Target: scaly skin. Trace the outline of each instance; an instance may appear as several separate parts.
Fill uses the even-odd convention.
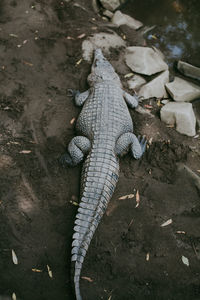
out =
[[[75,222],[72,249],[72,263],[73,267],[75,292],[77,300],[82,300],[79,284],[83,261],[92,238],[101,218],[105,211],[115,189],[119,174],[119,156],[123,155],[131,148],[133,156],[137,159],[141,157],[145,149],[146,141],[144,137],[140,142],[133,133],[133,126],[131,117],[128,110],[127,104],[132,107],[136,107],[138,103],[137,99],[122,90],[120,80],[110,63],[105,59],[100,49],[96,49],[94,56],[94,60],[91,73],[88,77],[88,81],[90,85],[90,89],[83,93],[75,92],[75,101],[78,106],[84,105],[77,121],[76,128],[81,135],[73,138],[68,147],[68,151],[62,158],[62,162],[68,165],[73,166],[83,160],[85,154],[88,154],[83,166],[81,181],[81,198]]]

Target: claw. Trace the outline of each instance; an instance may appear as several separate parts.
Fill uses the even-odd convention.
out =
[[[142,153],[144,153],[146,148],[147,140],[145,136],[140,137],[142,136],[138,136],[138,140],[140,144],[142,151]]]
[[[77,90],[69,89],[67,90],[68,92],[67,96],[69,97],[73,97],[74,98],[79,94],[81,93]]]
[[[75,166],[72,159],[68,153],[67,152],[65,153],[60,157],[59,161],[62,165],[64,168],[64,166],[68,166],[72,167]]]

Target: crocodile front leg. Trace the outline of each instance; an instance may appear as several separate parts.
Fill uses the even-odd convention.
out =
[[[133,133],[129,132],[121,135],[118,139],[116,143],[115,149],[115,153],[120,156],[122,156],[128,152],[129,148],[130,147],[131,147],[131,151],[133,156],[135,159],[139,159],[143,154],[145,150],[146,146],[146,138],[144,137],[138,140],[138,139]]]
[[[74,166],[75,166],[80,163],[83,159],[85,154],[88,153],[91,148],[91,143],[89,139],[83,136],[75,136],[71,141],[68,146],[68,151],[64,154],[62,155],[60,160],[63,165]]]
[[[130,108],[136,108],[138,105],[138,101],[139,101],[137,96],[135,95],[133,96],[126,92],[125,93],[124,91],[123,96],[127,104]]]
[[[84,92],[80,93],[80,91],[71,89],[69,89],[68,92],[69,92],[69,96],[75,97],[74,98],[74,99],[76,106],[82,106],[85,102],[89,96],[90,92],[90,89],[89,89]]]

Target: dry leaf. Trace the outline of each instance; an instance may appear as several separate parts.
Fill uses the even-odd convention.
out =
[[[134,194],[130,194],[128,195],[122,196],[119,198],[117,199],[120,200],[130,199],[134,197]]]
[[[70,124],[73,125],[76,119],[75,117],[71,119]]]
[[[157,40],[157,36],[155,35],[151,35],[152,38],[156,40]]]
[[[198,169],[197,172],[200,172],[200,169]]]
[[[152,105],[145,104],[144,107],[150,109],[154,108],[153,107]]]
[[[31,150],[23,150],[18,153],[27,154],[31,153]]]
[[[32,63],[25,61],[23,61],[24,64],[32,67],[34,65]]]
[[[70,200],[70,203],[75,206],[78,206],[79,204],[77,202]]]
[[[13,263],[17,265],[18,263],[18,259],[16,255],[14,250],[12,248],[12,257]]]
[[[76,65],[79,65],[82,61],[84,59],[81,58],[80,60],[76,62]]]
[[[182,262],[189,267],[189,261],[187,257],[183,256],[182,257]]]
[[[160,99],[157,101],[157,105],[158,107],[162,106]]]
[[[111,300],[112,296],[113,295],[109,296],[108,300]]]
[[[48,272],[50,278],[53,278],[53,274],[49,266],[47,264],[47,268]]]
[[[76,38],[81,39],[87,35],[84,33],[81,34]]]
[[[41,273],[42,271],[42,270],[34,268],[32,268],[32,271],[35,272]]]
[[[88,281],[89,282],[93,282],[93,279],[89,278],[91,277],[86,277],[82,276],[81,278]]]
[[[170,225],[172,223],[172,219],[169,219],[160,226],[163,227]]]
[[[70,40],[74,40],[76,39],[70,36],[67,36],[66,39]]]
[[[168,125],[165,126],[169,128],[174,128],[174,124],[170,124]]]
[[[23,44],[26,44],[28,41],[29,40],[25,40],[24,39]]]
[[[13,292],[12,295],[12,300],[17,300],[16,294]]]
[[[19,38],[18,37],[18,35],[12,33],[8,35],[11,37]]]
[[[178,231],[175,233],[180,234],[186,234],[186,232],[184,231]]]
[[[124,74],[124,78],[129,78],[133,76],[135,74],[133,73],[129,73],[125,75]]]
[[[146,261],[149,261],[150,258],[150,254],[148,252],[146,255]]]
[[[137,208],[139,206],[140,200],[139,190],[137,190],[136,195],[136,204],[135,208]]]

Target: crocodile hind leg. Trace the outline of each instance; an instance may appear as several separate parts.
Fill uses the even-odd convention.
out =
[[[143,154],[145,150],[146,146],[146,138],[144,137],[138,139],[133,133],[129,132],[121,135],[118,139],[116,143],[115,149],[115,153],[120,156],[122,156],[128,152],[130,147],[131,147],[131,151],[133,156],[135,159],[139,159]]]
[[[85,154],[88,153],[91,147],[91,144],[89,139],[83,136],[75,136],[71,141],[68,146],[67,152],[62,155],[60,159],[60,160],[63,165],[74,166],[75,166],[80,163],[83,159]]]

